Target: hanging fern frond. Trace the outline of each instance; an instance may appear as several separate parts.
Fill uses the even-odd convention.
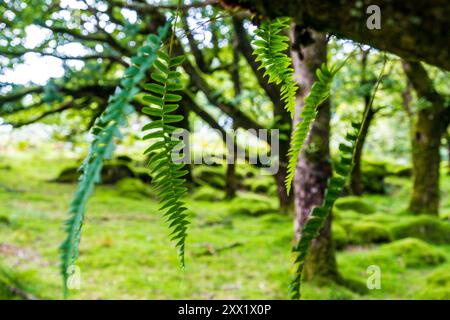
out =
[[[285,103],[285,107],[293,117],[295,109],[296,95],[298,87],[296,82],[293,77],[293,71],[291,59],[286,53],[289,47],[289,38],[283,34],[284,30],[288,28],[290,24],[290,18],[278,18],[273,21],[264,21],[254,32],[259,38],[252,43],[255,47],[254,53],[258,57],[254,60],[261,62],[259,69],[265,68],[264,76],[268,75],[269,79],[268,82],[280,85],[281,100]]]
[[[143,139],[151,140],[151,144],[144,153],[149,155],[149,168],[153,178],[152,182],[155,186],[161,205],[160,210],[163,210],[171,231],[171,240],[175,241],[179,254],[181,264],[184,268],[184,257],[186,233],[188,223],[185,205],[181,199],[187,191],[184,176],[189,172],[183,169],[184,164],[178,163],[180,159],[173,159],[173,148],[178,147],[181,142],[170,137],[177,128],[173,124],[182,120],[184,116],[172,113],[180,107],[178,103],[182,97],[175,92],[183,89],[180,78],[181,74],[175,70],[184,61],[184,56],[171,57],[162,51],[158,51],[158,58],[155,62],[156,71],[151,76],[154,82],[145,84],[144,88],[149,92],[143,99],[148,105],[141,110],[145,113],[155,119],[143,127],[145,135]]]
[[[312,123],[318,114],[317,107],[327,99],[330,93],[330,90],[333,79],[340,67],[328,69],[328,67],[324,64],[316,71],[317,79],[312,86],[310,92],[304,101],[304,105],[300,115],[300,120],[296,125],[293,130],[290,149],[288,153],[289,159],[285,184],[286,184],[287,193],[289,194],[294,176],[299,155],[309,132]]]
[[[336,200],[341,194],[353,167],[355,148],[361,129],[361,123],[352,123],[352,130],[346,136],[345,143],[340,144],[339,149],[340,155],[340,159],[338,163],[334,168],[335,175],[328,180],[323,201],[321,206],[313,208],[301,232],[300,238],[293,250],[295,257],[294,265],[295,267],[295,274],[290,286],[290,290],[292,299],[299,299],[301,294],[300,290],[301,282],[305,261],[311,242],[319,233],[325,220],[330,213]]]
[[[150,35],[139,50],[137,55],[131,59],[132,66],[127,69],[125,73],[125,78],[121,80],[120,85],[109,99],[107,107],[103,113],[96,121],[92,131],[94,138],[90,146],[89,152],[82,164],[80,168],[81,173],[78,186],[69,208],[69,219],[65,222],[67,237],[60,247],[61,253],[61,268],[64,284],[64,296],[66,297],[68,292],[67,281],[70,275],[68,273],[69,268],[75,264],[78,257],[78,250],[81,234],[81,230],[84,218],[86,204],[94,189],[94,185],[100,181],[103,161],[111,158],[114,147],[113,138],[121,138],[120,127],[126,124],[127,116],[134,110],[130,103],[133,97],[139,92],[138,85],[144,77],[146,72],[153,64],[157,58],[157,52],[166,36],[172,21],[168,21],[163,27],[159,28],[157,35]]]

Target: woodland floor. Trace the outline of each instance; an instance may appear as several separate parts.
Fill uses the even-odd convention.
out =
[[[236,202],[214,202],[186,200],[192,217],[187,246],[186,269],[181,271],[175,250],[169,241],[167,227],[161,218],[156,201],[144,196],[129,194],[125,196],[113,186],[99,186],[89,203],[83,232],[78,265],[81,269],[81,289],[71,292],[70,298],[84,299],[287,299],[290,275],[292,236],[292,217],[274,212],[252,217],[235,211]],[[62,225],[75,185],[50,182],[69,161],[22,158],[0,160],[0,298],[18,298],[10,289],[16,288],[40,298],[61,299],[61,283],[58,248],[64,237]],[[429,265],[408,265],[394,252],[375,244],[350,246],[337,252],[339,269],[344,277],[366,283],[366,268],[373,264],[380,266],[382,274],[381,289],[360,295],[338,285],[305,283],[303,295],[304,299],[388,299],[449,298],[450,286],[450,245],[428,244],[444,255],[447,261]],[[387,226],[410,218],[405,211],[410,186],[408,178],[393,177],[389,179],[389,195],[369,195],[362,198],[375,210],[369,215],[343,210],[337,212],[336,222],[343,225],[355,220],[380,223]],[[444,216],[450,212],[450,177],[443,175],[442,190],[442,211]],[[241,203],[251,205],[247,199],[260,199],[275,205],[276,199],[262,195],[239,194]],[[430,286],[436,276],[444,283],[439,287]]]

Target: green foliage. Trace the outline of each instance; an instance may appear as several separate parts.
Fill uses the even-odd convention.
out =
[[[291,59],[286,53],[289,47],[289,38],[282,32],[289,27],[290,22],[290,18],[278,18],[274,21],[264,21],[254,33],[260,38],[256,40],[252,43],[256,48],[253,53],[257,55],[256,61],[261,61],[260,69],[265,67],[265,75],[269,76],[269,83],[273,82],[281,86],[280,92],[281,94],[281,100],[285,102],[285,107],[293,117],[295,109],[296,93],[298,87],[293,78],[293,69],[291,65]]]
[[[108,161],[108,163],[103,163],[99,174],[100,176],[99,181],[103,184],[113,184],[125,178],[130,177],[134,177],[134,173],[132,169],[126,164],[122,162]],[[56,179],[53,181],[60,183],[76,183],[79,179],[79,169],[76,167],[69,167],[64,169],[63,169]]]
[[[396,224],[391,230],[393,235],[395,239],[400,239],[410,237],[421,239],[431,243],[440,244],[450,244],[450,223],[444,221],[440,221],[437,217],[427,216],[419,216],[407,221]]]
[[[372,222],[358,222],[351,226],[349,233],[350,239],[350,243],[360,245],[375,243],[383,243],[391,241],[392,237],[388,229],[387,229],[382,225],[378,223]]]
[[[287,192],[290,192],[291,187],[294,176],[298,158],[310,129],[310,127],[317,115],[317,107],[329,96],[331,84],[334,76],[340,68],[334,68],[328,69],[324,63],[321,68],[317,70],[317,80],[313,85],[309,94],[305,99],[303,108],[300,114],[300,121],[298,122],[293,130],[291,141],[291,147],[288,153],[290,159],[289,160],[286,179],[286,184]]]
[[[421,240],[414,238],[408,238],[400,240],[382,246],[380,250],[382,252],[390,253],[390,254],[394,253],[399,261],[406,267],[419,268],[421,267],[438,265],[446,261],[446,257],[440,250],[433,247]]]
[[[125,124],[128,116],[134,109],[129,103],[139,90],[137,86],[141,81],[145,75],[146,71],[151,67],[156,60],[156,52],[159,48],[168,31],[170,25],[169,21],[164,27],[159,29],[158,35],[150,35],[147,40],[144,46],[139,49],[137,56],[131,59],[133,65],[125,71],[125,76],[115,93],[110,99],[107,107],[103,113],[96,121],[93,129],[94,139],[91,144],[89,152],[80,168],[81,175],[78,186],[69,208],[69,218],[66,222],[66,227],[67,237],[61,246],[61,271],[63,276],[64,286],[64,295],[67,296],[67,281],[69,277],[68,271],[71,266],[75,265],[78,255],[78,249],[84,217],[86,204],[93,191],[95,183],[100,182],[103,160],[111,158],[114,147],[113,138],[120,138],[120,132],[119,128]]]
[[[247,198],[237,197],[232,200],[229,210],[229,213],[235,215],[250,216],[254,217],[261,216],[267,214],[276,212],[277,210],[273,204],[269,201],[263,199],[255,198]]]
[[[273,193],[273,188],[275,188],[275,195],[276,193],[276,185],[275,185],[273,176],[264,175],[260,175],[253,178],[246,179],[243,184],[246,189],[256,193],[266,194]]]
[[[127,196],[125,197],[140,199],[149,197],[153,199],[154,195],[149,185],[146,184],[139,179],[135,178],[126,178],[121,180],[117,183],[116,187],[118,191],[121,196]]]
[[[194,167],[192,172],[194,181],[199,184],[213,187],[213,188],[222,190],[225,186],[225,166],[216,166],[200,165]]]
[[[348,236],[347,232],[344,227],[339,224],[335,222],[333,222],[332,227],[332,237],[334,245],[337,250],[342,250],[348,243]]]
[[[353,166],[353,162],[356,143],[361,130],[361,123],[352,123],[353,130],[346,135],[346,142],[339,145],[340,155],[340,161],[335,166],[334,170],[336,175],[330,178],[328,181],[322,205],[312,209],[311,213],[302,230],[300,239],[293,249],[295,257],[295,274],[290,286],[291,295],[292,299],[299,299],[301,294],[300,292],[301,280],[306,257],[310,245],[312,241],[318,234],[325,220],[330,213],[337,198],[341,195]],[[364,122],[366,116],[364,114]]]
[[[375,212],[374,208],[365,201],[362,199],[358,197],[351,196],[349,197],[344,197],[337,200],[335,205],[337,209],[344,210],[350,210],[363,214],[371,214]]]
[[[223,191],[219,190],[217,190],[206,185],[196,188],[196,189],[192,197],[194,200],[201,201],[207,201],[214,202],[222,200],[226,197]]]
[[[427,278],[427,284],[431,286],[440,287],[446,287],[450,290],[450,266],[448,266],[441,269],[437,270],[430,274]]]
[[[151,144],[144,153],[149,155],[149,168],[153,178],[152,182],[160,201],[160,210],[165,211],[164,215],[167,219],[171,233],[171,240],[175,241],[178,248],[181,264],[184,268],[185,239],[187,235],[188,216],[185,212],[187,209],[181,199],[187,192],[183,176],[189,172],[183,169],[184,165],[180,158],[174,159],[174,148],[179,147],[181,141],[172,139],[171,135],[178,129],[173,124],[184,119],[182,115],[172,114],[180,105],[176,103],[183,98],[174,92],[181,90],[183,87],[181,83],[181,74],[175,70],[184,61],[184,56],[171,57],[160,50],[155,65],[156,70],[151,76],[154,82],[145,84],[144,88],[149,92],[143,98],[148,105],[141,111],[155,119],[143,127],[145,135],[143,140],[151,140]]]
[[[220,299],[287,299],[286,288],[289,283],[287,261],[292,241],[292,217],[275,211],[259,217],[236,215],[229,208],[235,205],[231,201],[209,202],[187,199],[190,209],[196,214],[189,230],[193,251],[200,252],[208,248],[223,248],[238,242],[244,245],[209,256],[196,257],[192,262],[187,279],[179,270],[179,264],[167,238],[165,225],[158,223],[158,202],[152,199],[140,200],[119,196],[116,187],[98,185],[89,203],[88,221],[84,226],[80,260],[82,275],[82,290],[69,291],[72,299],[202,299],[207,287],[208,295]],[[63,234],[59,228],[65,207],[65,202],[72,194],[74,186],[49,182],[51,178],[73,159],[69,157],[49,157],[38,150],[19,157],[7,154],[4,163],[11,165],[11,170],[0,172],[0,185],[27,192],[0,192],[0,212],[10,220],[12,225],[0,225],[0,256],[4,266],[14,271],[29,292],[40,298],[57,298],[61,287],[58,275],[42,266],[54,266],[59,254],[53,249]],[[370,290],[365,296],[349,292],[349,299],[418,299],[426,288],[428,297],[438,297],[438,289],[430,283],[425,284],[429,274],[444,268],[450,275],[450,246],[429,244],[432,248],[439,249],[446,254],[448,262],[436,267],[406,268],[395,253],[372,246],[359,250],[352,248],[335,252],[340,272],[345,279],[351,278],[366,282],[366,266],[373,264],[379,265],[382,271],[382,290]],[[346,222],[372,221],[381,223],[387,228],[412,217],[399,211],[407,202],[410,183],[407,179],[401,179],[403,192],[385,195],[365,195],[360,198],[376,206],[377,214],[361,215],[351,211],[340,211],[343,215],[333,221],[333,231],[335,225],[345,226]],[[321,299],[340,298],[339,292],[345,289],[341,286],[330,284],[320,287],[314,280],[302,283],[302,299]],[[442,194],[450,193],[450,176],[442,174]],[[250,196],[264,198],[260,195],[239,193],[239,197],[243,203]],[[276,209],[277,198],[268,198]],[[111,279],[116,279],[111,285],[105,286]],[[265,283],[264,289],[259,288],[261,281]],[[333,216],[337,213],[334,207]]]

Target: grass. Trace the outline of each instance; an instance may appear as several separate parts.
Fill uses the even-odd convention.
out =
[[[98,186],[89,204],[83,231],[78,264],[81,271],[81,289],[72,291],[70,298],[81,299],[287,299],[290,276],[290,249],[292,245],[292,216],[283,215],[272,209],[277,199],[265,195],[241,194],[237,200],[216,202],[186,199],[192,224],[187,241],[187,267],[181,271],[173,244],[168,239],[168,230],[157,209],[158,205],[151,197],[128,195],[115,186]],[[0,163],[10,167],[0,166],[0,255],[0,299],[21,298],[10,294],[9,290],[12,286],[39,298],[61,299],[61,283],[58,246],[64,238],[62,223],[66,217],[67,206],[75,188],[74,184],[58,184],[50,182],[64,168],[76,162],[70,159],[23,158],[1,159]],[[427,277],[437,270],[450,268],[450,246],[429,244],[446,255],[448,261],[437,266],[408,267],[401,263],[395,253],[374,245],[348,247],[337,254],[339,268],[344,277],[365,283],[367,278],[366,269],[371,264],[379,265],[382,272],[382,288],[360,295],[338,285],[319,286],[313,282],[304,285],[304,299],[418,299],[427,288]],[[381,223],[389,226],[410,218],[404,210],[410,185],[407,179],[389,178],[390,196],[364,195],[364,201],[374,207],[375,213],[365,214],[341,210],[336,212],[336,223],[349,224],[355,221]],[[262,214],[246,214],[241,205],[260,206],[267,203],[271,210],[260,210]],[[450,193],[450,178],[444,177],[443,195]],[[443,198],[443,211],[450,210],[450,200]]]

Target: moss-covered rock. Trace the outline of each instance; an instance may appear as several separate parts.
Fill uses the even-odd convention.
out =
[[[433,266],[441,264],[446,261],[445,255],[438,249],[419,239],[413,238],[405,238],[407,239],[398,240],[382,246],[380,250],[392,253],[397,257],[398,261],[406,267],[416,267]]]
[[[194,182],[200,185],[208,185],[214,188],[223,189],[225,185],[225,166],[211,166],[201,165],[194,167],[192,173]]]
[[[447,266],[435,271],[428,276],[427,279],[427,285],[437,287],[446,287],[450,290],[450,266],[447,265]]]
[[[336,201],[335,206],[340,210],[350,210],[363,214],[371,214],[375,212],[375,208],[365,201],[358,197],[348,196],[350,197],[346,197],[340,198]]]
[[[244,181],[243,185],[246,190],[257,193],[268,194],[271,187],[276,184],[275,183],[274,178],[271,176],[255,176],[255,177],[247,179]]]
[[[431,287],[426,287],[418,294],[418,298],[422,300],[450,300],[450,287],[442,288]]]
[[[154,198],[156,197],[154,193],[150,187],[144,183],[140,179],[134,178],[125,178],[116,183],[116,188],[120,194],[127,197],[140,199],[146,197]]]
[[[133,170],[126,164],[121,162],[111,162],[103,165],[101,172],[101,184],[113,184],[121,180],[121,179],[135,177]],[[60,183],[76,183],[79,179],[80,173],[78,167],[71,167],[64,169],[54,181]]]
[[[204,185],[206,186],[201,186],[195,189],[195,190],[192,197],[194,200],[203,201],[212,201],[210,202],[216,201],[220,201],[224,199],[225,195],[223,191],[211,188],[211,187]]]
[[[102,183],[105,184],[113,184],[125,178],[131,178],[135,177],[135,175],[132,169],[127,165],[123,163],[112,163],[108,164],[108,163],[103,166],[101,173],[102,175]]]
[[[248,178],[252,178],[256,176],[256,171],[257,169],[247,164],[240,164],[236,166],[236,178],[240,180],[243,180]]]
[[[410,237],[421,239],[432,243],[439,244],[450,244],[450,223],[448,222],[439,220],[437,217],[427,216],[419,216],[411,219],[411,220],[394,225],[391,230],[392,234],[395,239],[400,239]]]
[[[386,243],[391,241],[392,237],[389,231],[382,225],[377,223],[369,222],[359,222],[352,225],[349,229],[348,233],[350,240],[348,241],[352,244],[356,244],[360,245],[365,244],[373,244]]]
[[[388,174],[385,163],[377,162],[362,162],[362,180],[363,188],[364,192],[368,193],[379,194],[386,194],[386,187],[384,179]]]
[[[428,300],[450,300],[450,266],[446,266],[435,271],[428,276],[426,280],[426,286],[421,291],[418,298]]]
[[[11,222],[8,216],[4,215],[0,215],[0,225],[10,225],[11,223]]]
[[[393,174],[396,176],[401,177],[411,177],[412,175],[412,168],[410,167],[401,167],[396,170],[395,170]]]
[[[127,155],[119,155],[114,159],[118,159],[116,160],[128,163],[132,163],[133,161],[133,159]]]
[[[254,198],[247,198],[235,197],[230,203],[229,212],[232,214],[239,215],[256,216],[260,216],[265,214],[277,212],[277,210],[271,202],[260,199]]]
[[[152,178],[149,172],[149,169],[147,168],[134,168],[135,177],[142,181],[143,183],[150,184],[152,180]]]
[[[337,223],[333,223],[332,226],[332,234],[333,240],[335,247],[337,250],[341,250],[347,246],[348,242],[348,236],[347,232],[344,227]]]

